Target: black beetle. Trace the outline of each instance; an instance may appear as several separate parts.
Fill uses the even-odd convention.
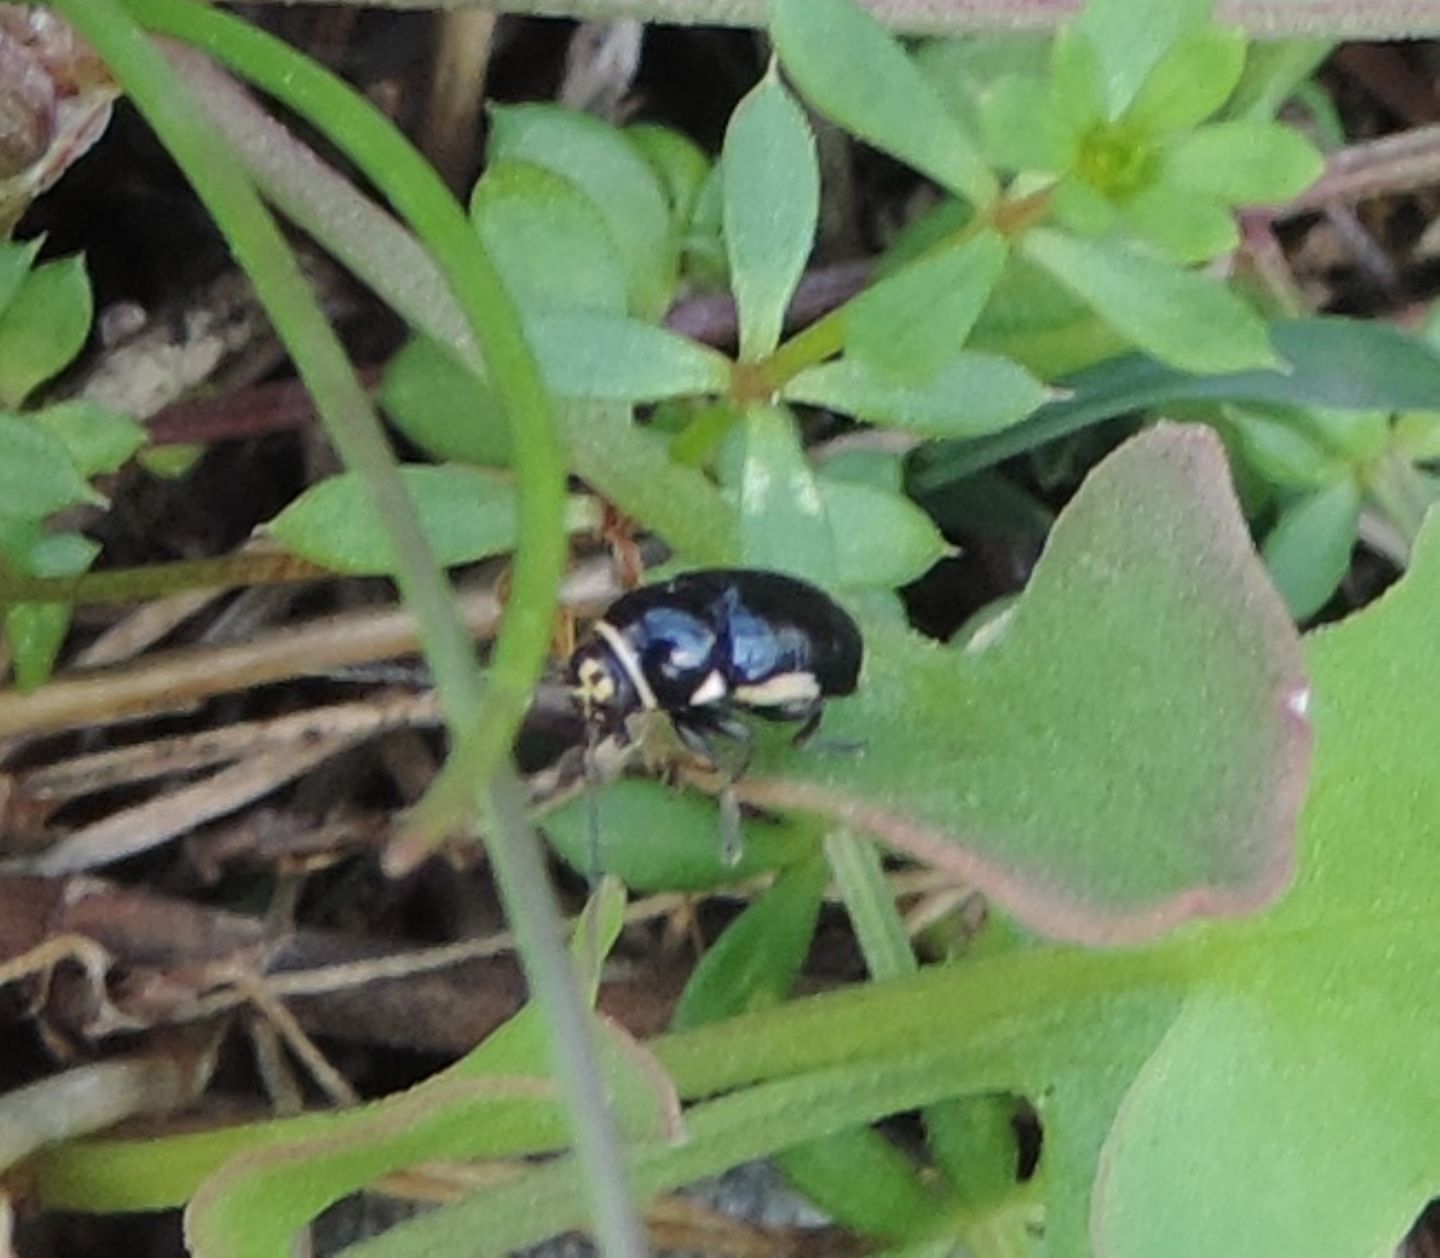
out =
[[[668,715],[685,744],[714,762],[707,735],[719,733],[748,744],[750,731],[733,714],[745,711],[773,721],[803,722],[794,740],[801,743],[817,727],[826,699],[855,692],[863,659],[863,640],[854,620],[819,588],[793,577],[770,571],[746,569],[709,569],[690,572],[622,595],[594,625],[592,636],[572,654],[569,679],[588,724],[598,732],[623,738],[626,718],[638,712],[658,710]]]

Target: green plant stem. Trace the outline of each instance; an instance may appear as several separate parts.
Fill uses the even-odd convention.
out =
[[[893,893],[885,879],[879,851],[875,843],[865,840],[848,830],[839,830],[825,836],[824,850],[854,928],[871,977],[878,982],[916,972],[918,967],[903,920],[895,905]]]
[[[135,13],[150,29],[198,46],[308,119],[360,168],[412,227],[441,267],[480,346],[489,379],[506,407],[519,486],[519,538],[504,626],[497,641],[486,696],[485,720],[458,723],[462,736],[453,756],[475,780],[483,780],[508,751],[546,658],[556,606],[556,592],[569,555],[563,527],[565,462],[558,427],[536,363],[495,271],[463,211],[430,166],[388,120],[338,78],[274,38],[224,14],[181,0],[129,0]]]
[[[235,554],[221,557],[88,572],[65,577],[37,577],[0,569],[0,602],[48,602],[91,605],[124,604],[203,589],[224,589],[255,585],[270,585],[330,579],[333,573],[287,553],[268,552]]]
[[[192,39],[247,45],[263,68],[293,87],[297,76],[313,92],[300,109],[316,121],[332,108],[351,142],[395,177],[415,181],[401,190],[401,201],[442,263],[479,340],[514,429],[521,537],[509,616],[497,649],[485,725],[481,727],[482,680],[450,590],[434,561],[369,400],[307,287],[293,255],[243,173],[230,161],[164,59],[115,0],[57,0],[56,7],[100,53],[192,182],[253,282],[347,465],[359,475],[389,533],[401,594],[414,613],[454,738],[483,727],[470,749],[477,781],[491,790],[495,816],[504,817],[514,775],[504,761],[544,657],[564,555],[564,467],[549,406],[514,314],[462,213],[430,169],[387,122],[320,68],[225,15],[185,4],[136,2],[146,20],[191,28]],[[550,1031],[555,1068],[578,1127],[577,1149],[605,1253],[643,1255],[614,1129],[594,1084],[599,1075],[568,960],[559,944],[559,920],[534,854],[522,853],[528,835],[501,823],[491,850],[503,890],[516,898],[507,905],[530,979]]]

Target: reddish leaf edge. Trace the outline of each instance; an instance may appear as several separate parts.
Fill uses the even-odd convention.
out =
[[[1275,641],[1277,672],[1282,676],[1272,693],[1270,717],[1276,730],[1276,750],[1264,807],[1258,808],[1248,835],[1230,841],[1239,844],[1253,838],[1260,856],[1243,881],[1197,883],[1137,907],[1120,908],[1080,896],[1073,889],[1047,883],[1034,872],[981,853],[999,846],[970,835],[948,832],[901,812],[874,805],[864,798],[810,782],[784,778],[750,778],[738,784],[738,798],[756,807],[812,813],[864,832],[898,851],[973,886],[1044,938],[1096,947],[1134,946],[1154,941],[1192,919],[1252,917],[1279,900],[1293,881],[1298,859],[1299,821],[1308,786],[1314,734],[1308,716],[1311,693],[1300,636],[1255,552],[1230,480],[1224,447],[1210,426],[1160,422],[1126,443],[1159,457],[1184,459],[1194,470],[1198,496],[1211,500],[1216,533],[1229,532],[1253,559],[1257,616],[1291,627],[1288,641]]]

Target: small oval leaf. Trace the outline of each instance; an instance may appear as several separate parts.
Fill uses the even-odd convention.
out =
[[[741,360],[754,362],[769,355],[779,342],[788,306],[812,249],[819,206],[819,172],[812,133],[802,110],[772,72],[740,103],[730,120],[721,157],[724,231],[732,287],[739,312]]]

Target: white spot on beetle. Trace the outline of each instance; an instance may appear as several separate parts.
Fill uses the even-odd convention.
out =
[[[689,702],[692,706],[703,706],[717,702],[725,698],[729,692],[728,687],[722,674],[717,670],[710,673],[691,695]]]

